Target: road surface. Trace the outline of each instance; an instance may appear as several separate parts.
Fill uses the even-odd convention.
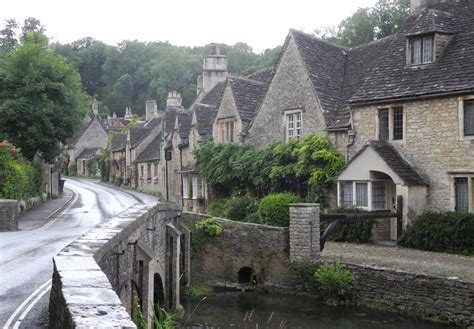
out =
[[[47,325],[47,311],[50,285],[48,281],[52,276],[52,257],[72,241],[96,225],[109,219],[136,203],[157,203],[157,199],[151,196],[133,192],[127,192],[99,184],[89,180],[77,180],[67,179],[65,187],[73,191],[75,195],[71,204],[56,218],[39,228],[31,230],[11,232],[0,232],[0,327],[15,328],[15,327],[26,328],[43,327]],[[35,299],[38,299],[27,316],[24,314]]]

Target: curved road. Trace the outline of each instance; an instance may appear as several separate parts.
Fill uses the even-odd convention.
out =
[[[75,202],[65,209],[63,213],[47,224],[35,230],[10,232],[0,232],[0,324],[3,328],[9,319],[8,327],[18,327],[17,319],[21,312],[15,317],[14,321],[10,320],[11,316],[28,297],[41,286],[51,279],[52,273],[52,257],[72,241],[96,225],[111,218],[124,210],[137,203],[157,203],[157,198],[136,192],[128,192],[88,181],[67,179],[65,187],[75,192]],[[49,298],[49,290],[44,295],[25,319],[20,327],[24,328],[41,327],[41,321],[34,318],[45,317],[45,312]]]

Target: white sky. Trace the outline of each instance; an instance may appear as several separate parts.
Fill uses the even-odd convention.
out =
[[[290,28],[311,32],[322,26],[336,25],[359,7],[372,6],[377,0],[331,0],[327,1],[315,0],[238,0],[231,1],[219,0],[44,0],[3,0],[0,13],[0,25],[3,29],[4,20],[13,18],[20,22],[29,17],[36,17],[46,28],[46,34],[55,41],[67,43],[89,36],[113,45],[125,39],[145,41],[168,41],[172,44],[182,46],[200,46],[213,42],[220,42],[232,45],[238,42],[246,42],[257,52],[282,44]]]

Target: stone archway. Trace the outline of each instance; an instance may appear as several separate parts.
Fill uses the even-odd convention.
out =
[[[247,266],[243,267],[238,271],[238,283],[244,283],[242,284],[251,283],[252,281],[252,276],[254,272],[252,268]]]
[[[156,315],[157,314],[159,313],[159,309],[165,307],[165,292],[164,288],[163,281],[159,273],[155,273],[153,279],[153,307]]]

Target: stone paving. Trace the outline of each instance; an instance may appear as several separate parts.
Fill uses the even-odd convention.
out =
[[[366,266],[374,268],[389,269],[402,272],[418,274],[423,274],[441,278],[449,278],[468,283],[474,283],[474,257],[409,249],[396,246],[387,246],[363,244],[341,243],[327,242],[322,253],[322,258],[328,260],[341,259],[343,262],[361,266]]]

